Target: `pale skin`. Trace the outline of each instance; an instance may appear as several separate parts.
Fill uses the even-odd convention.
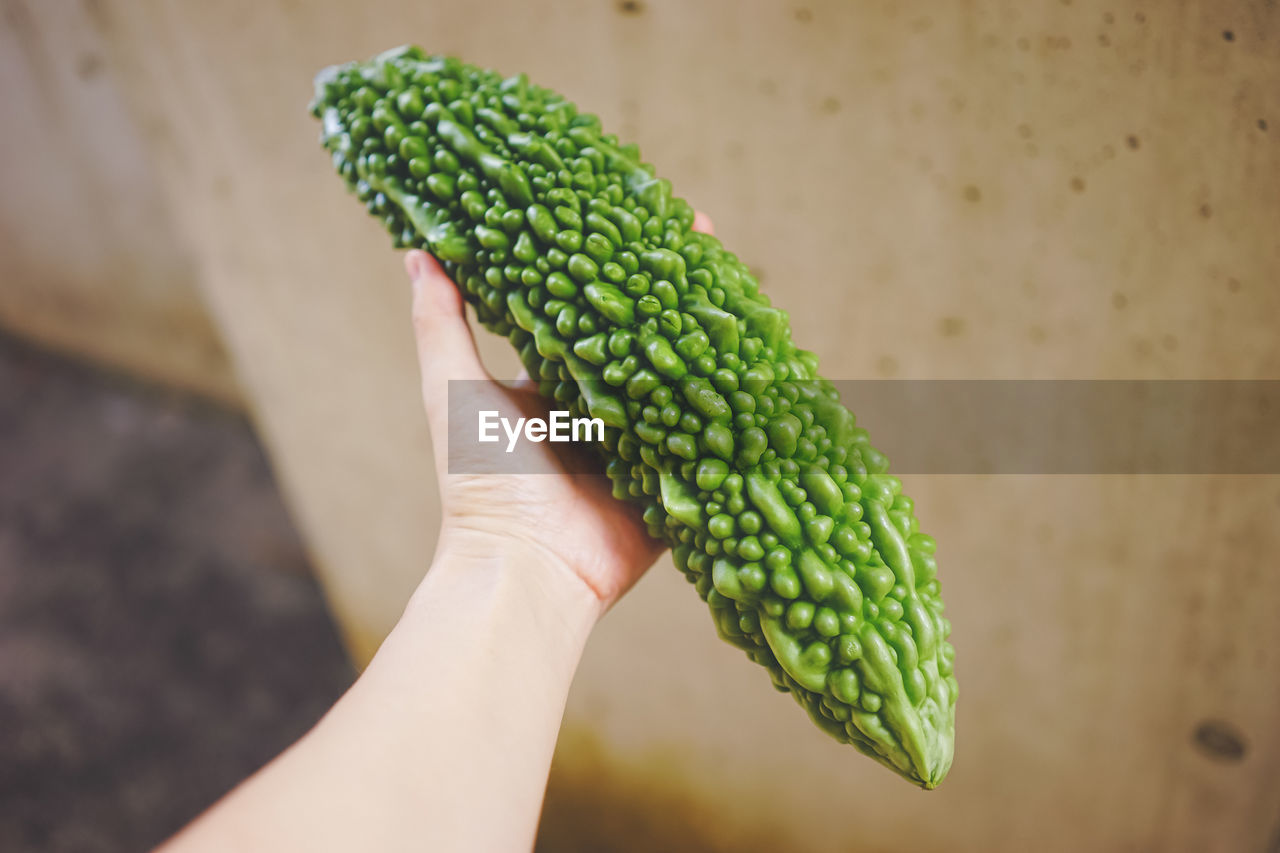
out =
[[[592,627],[655,561],[662,548],[647,536],[635,508],[613,499],[605,477],[448,474],[446,389],[449,379],[487,380],[482,392],[531,412],[548,409],[526,380],[509,387],[492,380],[480,362],[457,289],[429,254],[411,250],[404,261],[413,285],[413,324],[443,508],[440,536],[431,566],[375,658],[348,691],[309,733],[161,847],[167,853],[206,851],[362,851],[437,850],[455,853],[529,850],[533,844],[552,754],[571,682]],[[539,464],[560,471],[553,445],[541,443]],[[711,221],[699,213],[693,228],[711,234]]]

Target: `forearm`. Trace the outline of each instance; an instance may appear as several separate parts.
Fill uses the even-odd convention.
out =
[[[176,839],[173,849],[366,850],[418,849],[497,851],[528,849],[531,845],[566,696],[587,635],[600,612],[600,604],[580,580],[536,554],[475,554],[442,543],[442,551],[398,624],[360,679],[313,731]]]

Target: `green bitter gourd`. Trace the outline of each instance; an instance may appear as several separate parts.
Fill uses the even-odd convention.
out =
[[[951,766],[957,688],[931,538],[919,532],[912,503],[829,382],[818,376],[816,356],[792,345],[786,314],[770,305],[749,270],[714,237],[692,231],[694,212],[639,156],[638,149],[602,132],[599,121],[551,90],[404,46],[364,62],[331,67],[317,75],[312,113],[323,121],[322,141],[347,184],[391,232],[396,247],[421,247],[438,257],[488,329],[508,337],[543,394],[607,424],[604,451],[616,498],[638,501],[650,534],[672,546],[675,561],[710,607],[719,635],[767,668],[777,689],[790,692],[821,728],[925,788],[935,788]]]

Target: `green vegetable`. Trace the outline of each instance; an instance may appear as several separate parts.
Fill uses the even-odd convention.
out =
[[[691,231],[694,212],[647,163],[563,97],[528,83],[405,46],[363,62],[332,67],[318,75],[312,112],[323,121],[322,140],[345,182],[390,231],[396,246],[422,247],[438,257],[487,327],[511,340],[542,393],[607,423],[604,452],[615,496],[640,503],[649,533],[672,546],[676,563],[709,605],[719,634],[769,670],[776,688],[791,692],[822,729],[928,789],[937,786],[951,766],[957,684],[936,573],[933,540],[919,532],[912,504],[829,383],[818,376],[815,356],[792,345],[785,312],[772,308],[748,269],[715,238]]]

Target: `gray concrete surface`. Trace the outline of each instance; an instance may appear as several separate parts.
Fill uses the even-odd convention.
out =
[[[56,358],[0,336],[0,851],[137,851],[158,843],[304,732],[343,691],[354,677],[253,432],[242,418],[198,402],[132,384]]]

